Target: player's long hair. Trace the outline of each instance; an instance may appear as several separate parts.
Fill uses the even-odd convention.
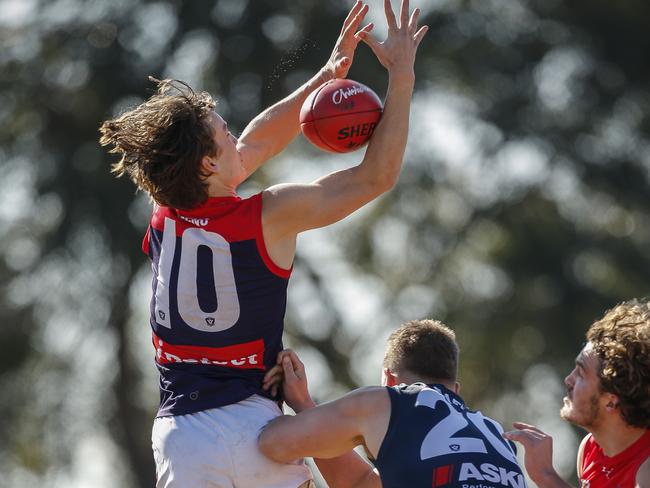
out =
[[[618,407],[625,422],[632,426],[650,428],[650,302],[633,299],[619,304],[605,313],[604,317],[593,324],[587,332],[587,340],[591,342],[601,363],[599,374],[602,390],[617,395],[619,399]]]
[[[206,119],[215,106],[214,100],[205,92],[195,93],[189,85],[177,80],[160,80],[150,77],[157,85],[157,92],[145,102],[112,120],[105,121],[100,128],[100,144],[112,147],[109,152],[122,155],[120,161],[112,165],[112,172],[119,176],[126,174],[158,204],[179,209],[190,209],[204,202],[208,197],[208,187],[200,167],[203,156],[216,156],[218,150],[212,136],[212,130]]]

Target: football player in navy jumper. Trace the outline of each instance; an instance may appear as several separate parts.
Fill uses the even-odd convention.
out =
[[[372,24],[359,28],[369,7],[358,0],[351,8],[329,60],[317,74],[297,90],[253,119],[238,139],[232,135],[208,93],[197,93],[183,83],[167,80],[159,82],[158,92],[143,104],[102,125],[100,142],[122,157],[112,168],[117,175],[127,175],[154,199],[154,210],[142,247],[151,260],[153,273],[151,311],[152,341],[160,377],[160,404],[152,435],[158,487],[298,487],[312,478],[304,463],[297,462],[290,466],[271,462],[259,452],[256,441],[260,427],[282,412],[261,385],[265,372],[274,365],[281,347],[287,284],[294,258],[297,234],[337,222],[393,187],[399,175],[407,138],[410,104],[413,92],[415,52],[427,29],[417,26],[419,9],[410,14],[408,0],[404,0],[397,20],[387,0],[384,4],[389,28],[386,40],[380,43],[369,35]],[[359,41],[365,41],[388,72],[389,80],[383,115],[360,163],[307,184],[280,184],[243,200],[237,194],[237,187],[264,163],[284,149],[299,132],[299,111],[306,97],[327,80],[346,77]]]
[[[526,484],[512,444],[503,438],[501,425],[477,411],[470,410],[459,395],[459,384],[457,380],[458,348],[453,331],[438,321],[420,320],[404,324],[389,336],[384,362],[382,386],[360,388],[334,401],[316,407],[309,394],[304,367],[293,351],[287,350],[278,356],[284,371],[283,391],[288,404],[298,413],[294,416],[283,416],[276,419],[265,428],[260,437],[260,449],[274,461],[287,462],[306,456],[313,456],[318,467],[331,488],[429,488],[433,487],[466,488],[524,488]],[[376,470],[351,449],[362,445]]]

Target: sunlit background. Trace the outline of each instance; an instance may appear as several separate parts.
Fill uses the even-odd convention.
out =
[[[306,363],[314,396],[319,402],[379,380],[384,340],[397,325],[413,318],[437,317],[456,329],[460,344],[462,394],[471,406],[509,426],[514,419],[535,422],[555,437],[555,465],[565,480],[574,481],[575,453],[582,433],[558,419],[565,377],[590,323],[618,301],[648,294],[650,275],[649,128],[650,4],[641,0],[602,1],[528,0],[412,0],[431,29],[420,47],[406,164],[395,190],[336,225],[302,235],[289,291],[286,344],[296,349]],[[139,246],[150,215],[150,202],[127,181],[109,176],[111,159],[97,143],[100,122],[147,98],[154,88],[146,76],[178,78],[219,98],[218,111],[239,131],[255,114],[303,83],[326,61],[351,1],[219,0],[171,1],[117,0],[0,0],[0,481],[6,487],[150,487],[154,482],[149,429],[159,399],[148,320],[151,269]],[[343,156],[321,153],[300,137],[240,189],[244,197],[280,181],[307,181],[360,161],[363,151]],[[359,48],[350,76],[385,94],[387,76],[365,45]],[[381,0],[369,0],[377,37],[385,34]]]

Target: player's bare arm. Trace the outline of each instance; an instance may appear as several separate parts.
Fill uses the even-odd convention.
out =
[[[372,24],[368,24],[359,32],[359,28],[368,10],[368,6],[357,0],[345,19],[339,36],[330,57],[322,69],[308,81],[288,96],[265,110],[252,120],[244,130],[238,141],[238,150],[242,156],[244,167],[249,175],[265,162],[283,150],[300,131],[299,114],[302,104],[308,95],[323,83],[334,78],[345,78],[353,61],[355,50],[361,38],[357,35],[361,32],[368,33],[372,28]]]
[[[329,458],[341,455],[351,450],[357,445],[368,444],[367,438],[372,437],[370,454],[375,455],[386,431],[390,412],[390,402],[388,394],[384,387],[368,387],[358,389],[335,401],[316,406],[310,395],[304,365],[293,350],[287,349],[278,354],[278,365],[282,371],[282,390],[285,401],[299,415],[280,417],[268,425],[260,436],[260,447],[267,456],[279,462],[287,462],[306,456]],[[268,371],[264,381],[267,386],[277,381],[277,374]],[[387,413],[383,428],[375,420],[379,417],[376,412],[383,411],[385,406]],[[331,419],[337,419],[334,426]],[[373,436],[380,436],[376,441]]]
[[[552,437],[545,433],[535,426],[520,422],[513,423],[515,430],[504,433],[503,436],[507,439],[520,443],[524,448],[524,464],[529,477],[541,488],[566,488],[571,486],[564,481],[557,473],[552,464]]]
[[[410,16],[408,0],[402,2],[399,21],[393,12],[389,0],[384,0],[384,6],[388,29],[388,35],[385,41],[379,42],[364,30],[356,34],[370,47],[380,62],[388,70],[389,82],[383,116],[376,129],[361,163],[357,166],[332,173],[309,184],[286,184],[273,187],[265,191],[263,218],[264,238],[272,258],[281,266],[292,261],[296,235],[303,231],[328,225],[338,221],[393,187],[400,173],[408,132],[410,105],[414,83],[414,64],[417,48],[427,30],[427,26],[418,27],[419,10],[415,9]]]
[[[278,417],[266,427],[260,437],[260,445],[262,452],[272,459],[279,462],[287,462],[307,456],[329,458],[341,455],[364,443],[363,434],[364,417],[380,402],[382,397],[389,403],[388,395],[383,387],[371,387],[355,391],[337,400],[303,411],[299,415]]]
[[[299,413],[312,408],[316,406],[309,393],[307,378],[304,365],[293,350],[287,349],[278,354],[278,364],[268,372],[264,379],[265,387],[277,386],[281,377],[283,396],[286,402],[295,412]],[[350,451],[342,455],[332,458],[315,458],[314,460],[328,485],[332,488],[381,488],[381,482],[378,473],[362,458],[354,451]],[[368,426],[374,433],[379,432],[382,437],[386,427],[382,430],[381,426]],[[388,421],[387,415],[383,421],[386,425]]]

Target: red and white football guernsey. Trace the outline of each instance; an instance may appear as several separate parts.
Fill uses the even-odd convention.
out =
[[[275,265],[268,256],[263,239],[261,222],[262,194],[258,193],[250,198],[228,197],[209,198],[203,205],[188,211],[156,206],[143,243],[143,250],[151,257],[153,273],[151,311],[152,338],[160,377],[160,405],[157,416],[180,415],[235,403],[255,394],[269,396],[261,387],[265,370],[274,364],[278,353],[282,348],[283,323],[286,306],[286,291],[291,270],[284,270]]]
[[[582,473],[580,477],[581,487],[586,488],[634,488],[636,484],[636,473],[643,462],[650,457],[650,430],[647,430],[637,441],[622,452],[612,457],[606,456],[600,446],[596,442],[590,433],[584,447],[582,466]]]

